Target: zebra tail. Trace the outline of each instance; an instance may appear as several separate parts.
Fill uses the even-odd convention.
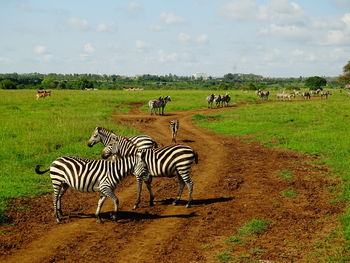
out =
[[[48,170],[40,171],[40,167],[42,167],[42,165],[37,165],[35,169],[35,172],[38,174],[43,174],[49,171],[50,169],[51,168],[46,169]]]
[[[195,162],[197,165],[199,161],[198,154],[197,152],[194,152],[195,156]]]

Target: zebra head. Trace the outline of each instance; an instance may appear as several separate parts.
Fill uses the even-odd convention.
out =
[[[101,127],[96,127],[92,134],[92,135],[88,141],[87,145],[90,147],[91,147],[95,144],[101,142],[101,140],[100,131]]]
[[[101,155],[103,159],[106,159],[111,156],[115,157],[119,157],[120,156],[119,151],[118,138],[113,138],[105,147],[102,151]]]

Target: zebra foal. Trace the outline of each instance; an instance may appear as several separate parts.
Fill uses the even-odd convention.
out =
[[[192,199],[193,186],[194,184],[190,176],[191,169],[193,162],[198,163],[198,155],[191,147],[178,144],[155,149],[151,149],[139,150],[146,155],[145,156],[144,160],[149,170],[150,176],[155,177],[172,177],[177,176],[179,186],[177,196],[173,203],[175,205],[177,204],[181,197],[185,184],[189,191],[189,199],[186,207],[190,207]],[[137,148],[129,141],[125,138],[118,136],[115,142],[111,141],[109,145],[105,147],[102,153],[102,158],[107,158],[112,155],[125,156],[137,154]],[[138,178],[138,201],[134,208],[137,208],[141,198],[141,191],[142,181]],[[150,197],[153,201],[153,193],[150,192]]]
[[[172,138],[172,142],[175,143],[176,143],[176,138],[179,127],[179,120],[172,120],[169,122],[170,130],[171,128]]]
[[[97,222],[101,223],[100,212],[104,202],[107,197],[111,198],[114,203],[114,212],[111,219],[115,220],[118,209],[119,201],[114,192],[118,183],[124,178],[129,175],[134,174],[139,181],[143,180],[149,188],[150,193],[152,192],[151,185],[151,180],[146,163],[144,161],[144,154],[140,152],[133,156],[124,157],[113,162],[102,160],[93,160],[76,157],[67,156],[61,157],[52,162],[48,170],[40,171],[41,165],[37,165],[35,171],[39,174],[43,174],[49,171],[53,188],[53,198],[54,214],[57,222],[61,221],[62,212],[61,207],[61,199],[65,192],[69,187],[82,192],[100,192],[100,196],[96,212]]]

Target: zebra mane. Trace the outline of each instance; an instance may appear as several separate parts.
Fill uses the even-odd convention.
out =
[[[113,131],[103,127],[98,126],[97,128],[96,126],[96,128],[99,133],[103,133],[106,134],[110,133],[114,134],[114,132]]]

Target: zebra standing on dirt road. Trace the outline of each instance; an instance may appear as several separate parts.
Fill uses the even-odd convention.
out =
[[[176,143],[176,138],[179,127],[179,120],[172,120],[169,122],[170,130],[171,128],[172,138],[172,142],[175,143]]]
[[[104,146],[107,146],[113,138],[118,135],[115,134],[111,131],[105,128],[101,127],[96,127],[88,141],[88,146],[91,147],[97,143],[101,142]],[[132,136],[124,136],[127,138],[139,149],[143,149],[156,148],[157,144],[155,140],[151,137],[147,135],[136,135]]]
[[[192,200],[193,183],[190,174],[193,162],[198,163],[198,155],[191,147],[178,144],[155,149],[149,149],[141,150],[142,153],[145,153],[145,161],[148,167],[151,177],[172,177],[177,176],[179,185],[177,196],[173,203],[175,206],[180,199],[185,185],[185,183],[189,191],[189,199],[186,207],[189,207]],[[107,158],[112,155],[125,156],[137,154],[137,148],[125,138],[118,136],[114,143],[111,141],[109,145],[105,147],[102,153],[102,158]],[[141,200],[141,189],[142,181],[138,180],[138,200]],[[134,208],[139,207],[136,204]]]
[[[119,200],[114,193],[117,184],[128,175],[134,174],[139,181],[144,180],[152,194],[151,183],[151,178],[148,171],[147,166],[144,161],[144,154],[140,152],[137,155],[125,157],[112,162],[105,160],[93,160],[76,157],[65,156],[57,159],[53,162],[47,170],[40,171],[40,165],[37,165],[35,171],[39,174],[43,174],[49,171],[54,191],[53,196],[54,213],[57,222],[60,222],[62,214],[61,205],[61,199],[65,192],[69,187],[82,192],[101,192],[96,212],[97,222],[101,223],[100,211],[107,196],[112,199],[114,203],[114,212],[111,219],[115,220],[118,209]],[[149,203],[153,205],[153,200]]]
[[[150,113],[152,116],[153,112],[156,116],[156,109],[158,109],[159,116],[160,115],[164,115],[164,109],[167,103],[167,102],[171,101],[171,97],[170,96],[166,96],[164,97],[162,96],[157,99],[149,101]]]

